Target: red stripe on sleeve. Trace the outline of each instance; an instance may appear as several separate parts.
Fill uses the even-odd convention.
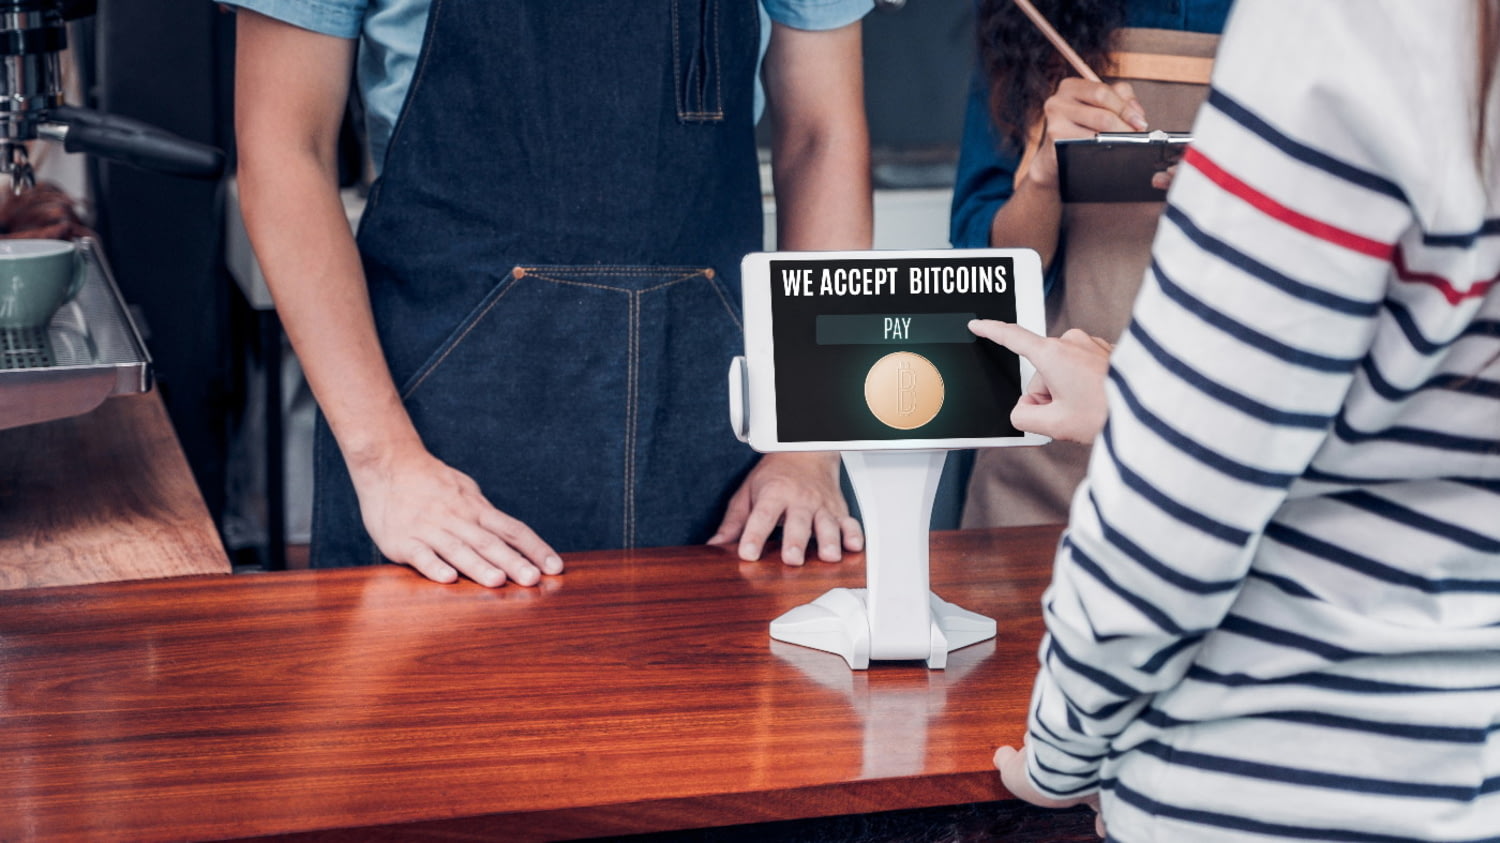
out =
[[[1273,218],[1312,236],[1345,248],[1393,263],[1396,274],[1404,282],[1425,284],[1438,290],[1450,304],[1457,304],[1467,299],[1484,296],[1495,281],[1478,281],[1465,290],[1458,290],[1451,281],[1438,275],[1415,271],[1406,265],[1404,257],[1396,245],[1383,243],[1314,219],[1288,208],[1229,173],[1195,148],[1190,146],[1182,159],[1223,189]]]
[[[1223,189],[1273,218],[1307,234],[1350,250],[1388,261],[1393,260],[1396,250],[1395,245],[1374,240],[1309,217],[1285,206],[1230,174],[1195,148],[1190,146],[1182,160],[1198,170]]]
[[[1483,297],[1495,282],[1494,280],[1478,281],[1472,284],[1468,290],[1460,291],[1448,280],[1435,274],[1414,271],[1406,265],[1403,255],[1398,251],[1394,259],[1395,267],[1398,277],[1405,282],[1426,284],[1439,290],[1450,304],[1458,304],[1466,299]]]

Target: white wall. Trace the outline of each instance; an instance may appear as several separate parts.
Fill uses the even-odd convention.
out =
[[[874,249],[900,249],[949,248],[949,208],[952,193],[951,189],[875,190],[874,209]],[[766,196],[763,205],[765,216],[765,250],[775,250],[775,201]]]

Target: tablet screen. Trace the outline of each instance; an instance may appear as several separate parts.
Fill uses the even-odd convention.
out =
[[[1028,323],[1035,331],[1040,317],[1040,277],[1034,253],[1024,252],[1023,267],[1017,264],[1018,250],[951,251],[923,253],[889,253],[770,254],[759,273],[747,265],[745,284],[761,284],[769,291],[770,351],[773,364],[775,441],[779,443],[912,442],[961,442],[1026,439],[1008,420],[1029,370],[1014,353],[971,334],[967,323],[976,318]],[[1018,319],[1018,271],[1031,286],[1027,320]],[[753,296],[747,293],[747,331],[753,327]]]

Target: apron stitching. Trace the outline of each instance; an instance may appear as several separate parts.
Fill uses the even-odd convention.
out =
[[[683,85],[681,75],[681,52],[679,42],[679,21],[678,0],[672,0],[671,5],[672,40],[673,49],[674,95],[675,105],[681,119],[686,106],[684,100]]]
[[[628,289],[619,287],[592,283],[554,277],[542,275],[537,273],[528,273],[529,277],[557,284],[583,287],[612,292],[630,292]]]
[[[731,304],[728,297],[717,280],[709,277],[708,281],[720,299],[728,314],[739,330],[743,331],[743,326],[741,321]]]
[[[624,505],[623,510],[623,548],[634,547],[635,517],[634,513],[635,495],[635,451],[637,431],[637,409],[640,295],[631,294],[629,308],[629,333],[627,371],[627,417],[626,421]]]
[[[656,291],[701,277],[706,279],[709,278],[706,272],[701,270],[697,272],[672,279],[651,287],[640,290],[641,293],[647,293]]]
[[[716,97],[719,107],[712,110],[688,110],[689,104],[686,100],[686,94],[681,71],[681,50],[679,32],[680,23],[679,14],[679,0],[671,2],[673,54],[674,86],[674,98],[680,120],[722,120],[724,116],[722,86],[722,73],[715,73]],[[713,29],[715,64],[716,69],[720,67],[719,30],[717,23],[717,4],[711,13],[715,16]],[[701,107],[701,103],[692,103]]]
[[[593,283],[545,275],[529,271],[526,276],[536,278],[558,284],[577,286],[609,291],[622,292],[634,292],[627,288]],[[688,280],[706,274],[704,270],[697,270],[692,273],[680,276],[639,292],[648,292]],[[654,273],[643,272],[636,275],[649,275]]]
[[[548,276],[533,272],[526,273],[527,277],[531,277],[557,284],[571,285],[616,292],[622,291],[634,294],[641,294],[654,292],[701,277],[707,281],[724,306],[727,314],[739,329],[743,331],[743,325],[730,303],[728,297],[714,277],[708,274],[707,270],[700,269],[691,273],[674,278],[654,286],[635,291],[622,288]],[[650,274],[648,271],[634,274]]]
[[[713,0],[711,8],[714,50],[715,86],[715,108],[711,116],[715,119],[722,119],[724,112],[723,106],[722,79],[724,73],[719,50],[719,38],[720,22],[718,13],[719,9],[717,0]]]
[[[422,373],[401,395],[402,401],[410,398],[414,393],[466,339],[485,318],[488,314],[509,292],[515,288],[521,279],[516,278],[503,290],[496,295],[471,321],[458,337],[453,340],[437,359],[430,364]]]
[[[651,275],[664,275],[673,272],[686,276],[705,273],[709,269],[696,266],[612,266],[581,265],[575,266],[526,267],[516,267],[525,274],[546,277],[540,270],[565,271],[582,274],[630,276]]]
[[[709,77],[717,73],[717,65],[709,66],[707,51],[704,44],[708,34],[705,30],[711,29],[713,24],[712,13],[712,0],[699,0],[699,6],[696,17],[697,39],[695,46],[696,59],[701,59],[699,66],[699,78],[695,80],[693,91],[695,109],[700,112],[711,111],[706,101],[708,92],[705,83]]]
[[[698,266],[690,265],[597,264],[545,264],[547,265],[519,266],[515,268],[528,272],[539,270],[564,270],[582,272],[598,272],[602,274],[646,274],[670,271],[700,271]]]

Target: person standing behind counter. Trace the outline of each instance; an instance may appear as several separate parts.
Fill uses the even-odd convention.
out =
[[[952,244],[957,247],[1029,247],[1038,251],[1048,272],[1047,332],[1054,337],[1074,328],[1111,341],[1122,331],[1148,260],[1150,244],[1162,207],[1161,203],[1063,204],[1059,194],[1054,139],[1090,137],[1099,132],[1185,131],[1207,92],[1207,69],[1229,8],[1230,0],[1089,0],[1085,2],[1037,2],[1037,7],[1086,62],[1114,84],[1095,83],[1072,75],[1067,62],[1011,0],[983,0],[979,4],[980,66],[971,84],[952,210]],[[964,528],[1066,522],[1069,499],[1086,471],[1087,449],[1057,441],[1039,448],[999,448],[977,452],[961,521]]]
[[[1500,822],[1500,274],[1500,0],[1416,4],[1401,0],[1239,0],[1229,22],[1211,94],[1195,125],[1196,141],[1180,165],[1131,323],[1099,379],[1097,354],[1002,323],[974,323],[973,329],[1031,358],[1050,386],[1011,417],[1022,429],[1068,436],[1066,416],[1081,414],[1098,437],[1044,600],[1046,627],[1025,748],[995,754],[1008,790],[1036,802],[1058,806],[1098,795],[1111,841],[1494,841]],[[1106,394],[1107,414],[1089,409]]]
[[[811,536],[826,561],[862,546],[862,536],[839,491],[836,454],[754,456],[729,430],[723,374],[740,345],[738,261],[762,245],[761,200],[754,135],[756,75],[762,49],[773,137],[779,245],[787,249],[867,249],[872,238],[867,139],[863,110],[859,23],[871,0],[766,0],[775,21],[762,39],[759,3],[682,0],[625,3],[539,0],[345,0],[315,4],[232,0],[237,7],[236,114],[240,188],[246,225],[280,314],[319,403],[312,557],[314,566],[399,561],[438,581],[532,584],[563,569],[556,551],[736,541],[741,555],[752,559],[780,521],[785,563],[800,564]],[[356,57],[377,176],[355,245],[338,198],[334,147]]]

